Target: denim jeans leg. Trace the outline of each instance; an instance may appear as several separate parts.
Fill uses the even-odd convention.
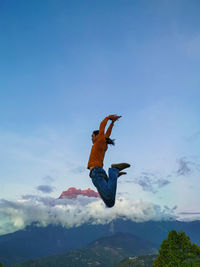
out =
[[[108,180],[107,174],[106,173],[104,169],[99,167],[94,168],[90,174],[90,176],[92,179],[93,184],[94,184],[98,191],[101,197],[103,197],[107,199],[111,198],[110,197],[106,180]]]
[[[108,171],[109,180],[108,181],[108,189],[110,193],[111,197],[111,198],[110,202],[111,201],[114,207],[116,194],[117,185],[117,181],[119,170],[115,168],[109,168]]]
[[[109,207],[113,207],[115,203],[115,198],[117,182],[118,173],[119,171],[118,170],[114,168],[110,168],[109,171],[109,180],[106,173],[104,169],[99,167],[94,169],[93,169],[90,174],[93,183],[97,189],[102,199],[108,208]],[[108,179],[108,182],[105,181]]]

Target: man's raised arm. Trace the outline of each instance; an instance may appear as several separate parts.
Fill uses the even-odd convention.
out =
[[[115,113],[114,115],[110,115],[105,118],[101,123],[100,125],[99,132],[100,135],[104,135],[104,133],[105,127],[108,121],[108,120],[112,120],[112,122],[108,129],[107,130],[106,135],[109,134],[109,136],[110,136],[113,125],[113,121],[114,122],[120,118],[121,118],[121,116],[117,116]]]
[[[106,138],[110,137],[112,130],[112,129],[114,125],[114,121],[112,121],[106,132],[105,136]]]
[[[104,131],[107,123],[109,119],[110,119],[112,115],[106,117],[105,118],[101,123],[99,129],[99,135],[104,135]]]

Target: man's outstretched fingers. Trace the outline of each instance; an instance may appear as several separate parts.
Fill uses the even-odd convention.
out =
[[[122,117],[122,116],[113,115],[110,119],[113,121],[115,121]]]

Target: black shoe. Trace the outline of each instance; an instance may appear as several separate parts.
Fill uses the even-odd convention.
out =
[[[118,175],[119,178],[122,174],[123,175],[128,174],[125,172],[119,172]]]
[[[112,168],[116,168],[120,171],[131,166],[130,164],[126,163],[120,163],[118,164],[112,164],[111,166]]]

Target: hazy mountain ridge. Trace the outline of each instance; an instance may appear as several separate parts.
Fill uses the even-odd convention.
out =
[[[101,267],[114,266],[116,263],[129,256],[153,253],[157,252],[156,246],[151,243],[131,234],[125,233],[115,233],[117,234],[108,237],[104,237],[97,240],[91,243],[87,246],[83,248],[78,250],[74,250],[66,254],[60,255],[55,255],[36,260],[29,261],[19,264],[12,265],[12,267],[47,267],[78,266],[97,266]]]
[[[192,242],[200,245],[200,221],[187,222],[171,221],[164,221],[160,222],[150,221],[141,223],[137,223],[129,220],[116,220],[111,223],[103,225],[101,224],[98,225],[86,224],[80,226],[67,229],[60,226],[56,226],[38,227],[35,225],[30,226],[23,230],[10,234],[0,236],[0,261],[5,265],[26,261],[30,259],[34,259],[56,254],[61,254],[66,253],[72,250],[82,248],[93,241],[102,237],[109,236],[117,232],[126,232],[137,236],[148,241],[156,244],[159,246],[162,241],[167,237],[169,231],[173,229],[178,230],[183,230],[186,234],[190,236]]]
[[[111,248],[118,249],[122,247],[123,247],[123,250],[133,255],[142,255],[148,253],[156,252],[157,251],[158,245],[150,242],[146,240],[139,238],[139,237],[129,233],[123,233],[119,232],[114,235],[106,237],[103,237],[93,242],[86,247],[89,249],[93,249],[94,247],[98,247],[100,244],[102,247],[106,247],[110,246]]]

